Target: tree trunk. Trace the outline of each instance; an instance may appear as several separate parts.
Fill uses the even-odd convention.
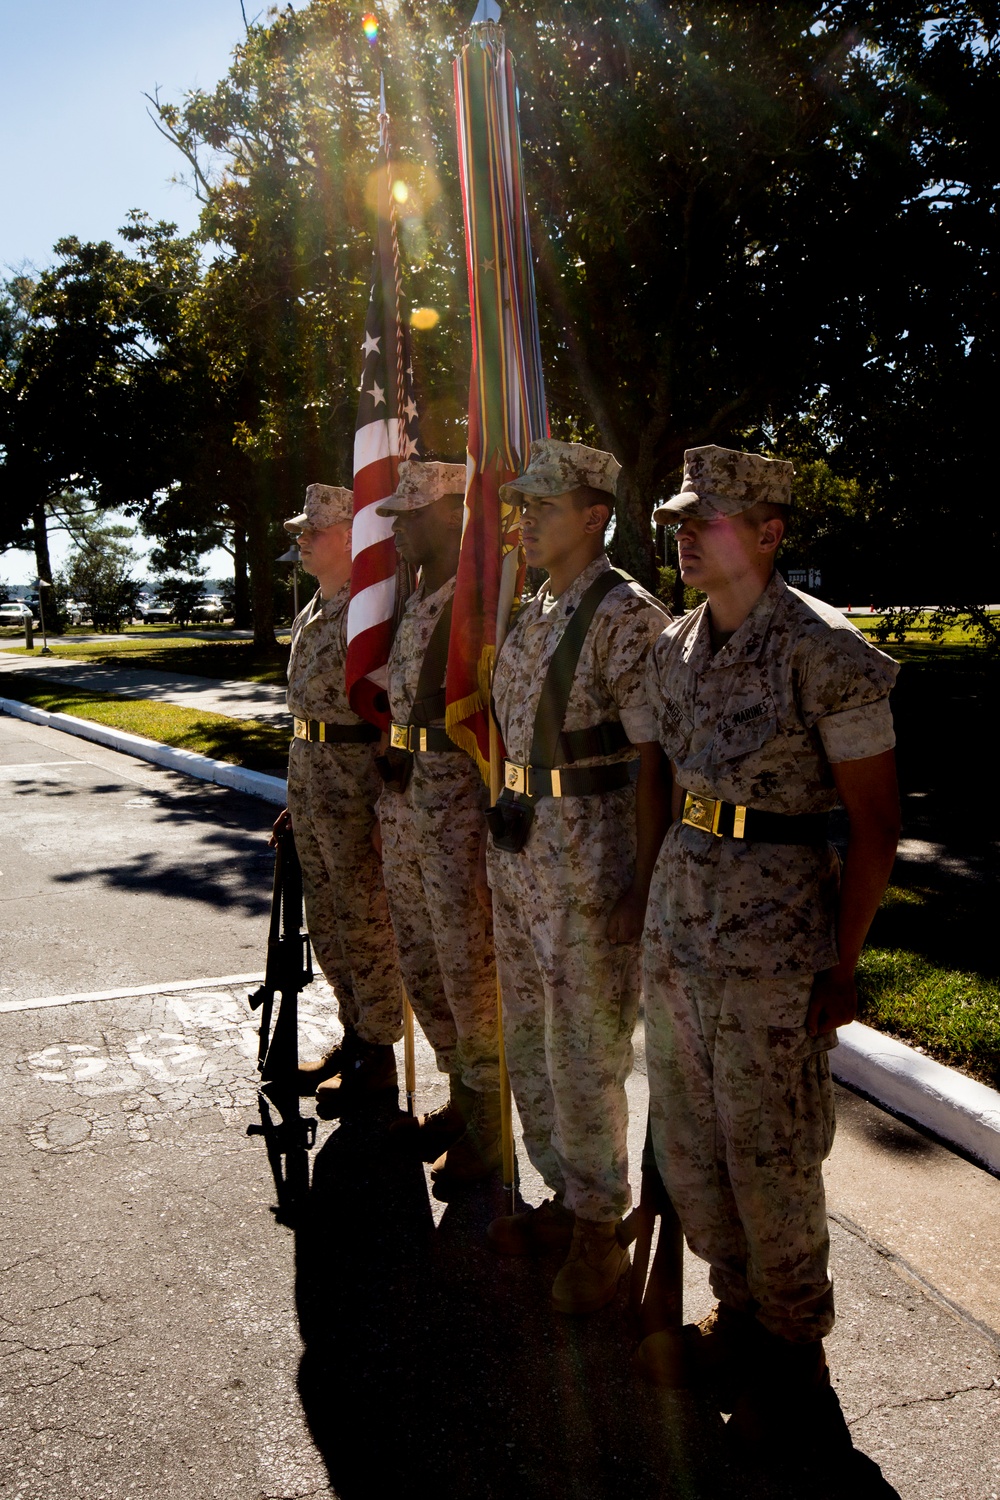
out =
[[[47,535],[47,517],[44,502],[37,505],[32,512],[33,532],[33,545],[38,577],[52,583],[52,574]]]
[[[246,532],[238,523],[234,528],[234,628],[245,629],[249,628],[251,622],[250,591],[248,569],[248,549]]]
[[[611,550],[614,562],[655,595],[657,582],[657,570],[649,494],[650,488],[639,481],[632,470],[623,468],[619,478],[616,505],[616,528]]]
[[[263,506],[254,504],[250,510],[248,518],[247,553],[253,614],[254,643],[258,646],[274,648],[274,612],[272,539],[266,511]]]

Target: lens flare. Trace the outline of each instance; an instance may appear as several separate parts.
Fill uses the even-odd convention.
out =
[[[410,325],[417,330],[429,330],[435,327],[440,318],[440,314],[434,309],[429,307],[419,307],[412,310],[410,317]]]
[[[406,203],[409,197],[409,190],[405,182],[401,180],[395,180],[392,185],[392,195],[397,204],[401,204]]]
[[[374,14],[368,13],[363,18],[362,24],[364,33],[370,44],[374,44],[378,38],[378,21]]]

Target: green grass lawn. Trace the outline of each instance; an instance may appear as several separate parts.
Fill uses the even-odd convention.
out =
[[[214,678],[285,684],[289,646],[278,642],[272,647],[259,648],[250,640],[201,640],[190,637],[159,640],[153,632],[161,627],[152,627],[145,634],[126,641],[90,640],[78,643],[49,639],[53,658],[69,658],[117,668],[145,668],[186,675],[190,674]],[[14,654],[25,654],[23,647],[0,643],[0,648]]]
[[[938,641],[932,641],[930,631],[930,616],[925,614],[918,617],[914,625],[907,629],[902,641],[891,640],[881,648],[899,660],[908,660],[920,655],[920,648],[932,652],[956,648],[963,648],[975,651],[979,648],[971,644],[969,635],[958,622],[949,623]],[[872,615],[853,615],[850,621],[867,637],[872,637],[883,617],[877,613]]]
[[[947,1064],[958,1067],[994,1087],[1000,1088],[1000,982],[988,971],[996,965],[982,943],[962,948],[968,930],[985,921],[993,898],[988,890],[973,892],[972,911],[954,893],[947,903],[937,891],[890,885],[858,969],[859,1018],[867,1024],[895,1036]],[[881,946],[881,939],[896,936],[905,946]],[[928,930],[931,939],[921,938],[921,927]]]
[[[274,725],[224,716],[147,700],[131,700],[97,692],[0,671],[0,695],[52,712],[68,713],[172,746],[256,770],[284,776],[286,771],[289,739],[288,731]]]

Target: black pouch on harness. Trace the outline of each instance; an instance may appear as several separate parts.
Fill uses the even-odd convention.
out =
[[[413,769],[413,754],[405,750],[389,747],[381,754],[375,757],[376,768],[386,788],[401,793],[407,789]]]
[[[530,803],[511,800],[507,801],[502,799],[487,810],[486,818],[495,848],[508,852],[520,852],[525,846],[534,817],[534,808]]]

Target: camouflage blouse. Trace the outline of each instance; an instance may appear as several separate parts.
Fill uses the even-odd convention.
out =
[[[669,618],[662,606],[638,584],[630,581],[613,587],[599,605],[578,661],[563,726],[568,732],[619,719],[633,744],[656,740],[656,724],[647,694],[646,663],[650,650]],[[558,596],[549,595],[546,585],[520,611],[497,658],[493,687],[498,722],[508,758],[524,765],[529,760],[537,708],[549,664],[570,619],[590,585],[612,565],[602,553]],[[577,764],[591,766],[631,756],[627,747],[614,755],[581,759]]]
[[[347,612],[350,590],[349,583],[326,601],[318,591],[294,620],[292,627],[287,699],[289,712],[299,718],[348,724],[363,722],[352,712],[347,698],[345,678]]]
[[[830,765],[879,755],[895,744],[888,698],[899,666],[869,643],[837,610],[789,587],[776,573],[740,629],[713,654],[706,604],[667,627],[650,654],[647,680],[663,749],[672,762],[678,786],[688,791],[777,814],[826,813],[838,803]],[[760,977],[817,971],[834,964],[839,861],[833,847],[756,843],[716,836],[676,822],[662,850],[650,898],[659,904],[672,952],[682,967]]]

